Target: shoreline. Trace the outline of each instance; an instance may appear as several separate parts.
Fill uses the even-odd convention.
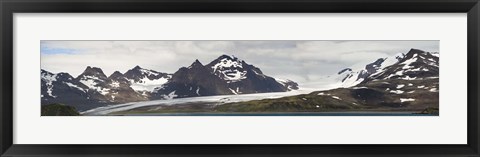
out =
[[[141,113],[109,114],[103,116],[440,116],[433,114],[422,114],[416,111],[396,111],[392,112],[384,111],[347,111],[343,112],[335,111],[328,112],[329,111],[325,112],[190,112],[168,113]]]

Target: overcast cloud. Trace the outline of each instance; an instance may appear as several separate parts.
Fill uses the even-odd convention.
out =
[[[88,66],[101,67],[107,76],[116,71],[125,72],[137,65],[148,69],[152,69],[161,72],[173,73],[183,66],[189,66],[195,59],[199,59],[203,64],[207,64],[222,54],[234,55],[260,68],[265,74],[273,77],[290,79],[300,82],[306,82],[337,73],[341,69],[355,65],[364,65],[382,57],[392,56],[399,53],[405,53],[412,48],[433,52],[439,52],[439,41],[41,41],[41,68],[55,73],[62,72],[67,72],[76,77]]]

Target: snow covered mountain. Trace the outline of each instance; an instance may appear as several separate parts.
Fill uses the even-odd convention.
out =
[[[263,74],[263,72],[258,68],[234,56],[223,55],[204,66],[200,61],[196,60],[189,66],[181,68],[172,75],[172,79],[161,87],[156,89],[153,93],[157,98],[164,98],[166,99],[184,97],[205,96],[216,95],[239,94],[257,93],[276,92],[283,92],[298,89],[298,84],[292,81],[288,81],[282,82]]]
[[[411,49],[404,57],[394,64],[390,66],[384,68],[371,75],[366,81],[376,80],[397,79],[410,80],[414,80],[418,78],[438,78],[439,74],[439,60],[438,53],[431,53],[416,49]]]
[[[89,88],[85,89],[90,92],[89,99],[93,100],[97,100],[103,103],[122,103],[126,102],[148,100],[147,97],[135,91],[130,87],[130,83],[125,76],[118,71],[114,72],[111,76],[107,77],[100,68],[88,66],[83,73],[79,75],[75,80]]]
[[[96,97],[101,95],[97,92],[89,91],[87,86],[79,82],[68,73],[61,73],[55,74],[41,69],[41,100],[42,104],[59,103],[64,103],[75,102],[79,104],[86,104],[78,107],[79,109],[93,107],[95,106],[89,106],[87,104],[99,102],[97,101],[92,101],[89,97]]]
[[[340,86],[343,87],[349,87],[354,86],[362,82],[371,75],[376,73],[382,69],[393,64],[394,64],[403,58],[404,58],[404,54],[402,53],[403,54],[398,54],[391,57],[381,58],[380,58],[375,61],[364,66],[355,66],[350,68],[346,68],[339,71],[337,76],[338,80],[336,80],[341,82]]]
[[[283,92],[298,89],[298,85],[294,82],[289,80],[285,80],[277,81],[278,79],[265,75],[259,68],[245,62],[245,61],[238,58],[232,55],[222,55],[205,66],[215,75],[219,78],[225,81],[229,90],[234,94],[258,93],[275,92]]]
[[[96,107],[99,105],[121,103],[137,101],[144,101],[149,100],[151,91],[153,88],[161,86],[171,75],[163,73],[156,72],[152,70],[143,69],[138,66],[128,71],[124,74],[116,71],[108,77],[104,73],[102,69],[88,66],[78,77],[74,78],[69,73],[61,73],[55,74],[42,69],[41,72],[42,80],[41,84],[42,88],[42,104],[57,103],[65,103],[76,107],[80,110]]]

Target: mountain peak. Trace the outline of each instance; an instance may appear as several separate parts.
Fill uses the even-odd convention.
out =
[[[103,70],[97,67],[86,66],[88,67],[85,70],[80,76],[84,75],[89,76],[96,76],[104,78],[106,78],[106,76],[103,72]]]
[[[194,67],[203,67],[204,66],[197,58],[188,68],[190,69]]]
[[[118,71],[116,71],[110,75],[109,78],[116,78],[121,77],[124,75]]]
[[[132,69],[143,69],[138,65],[137,65]]]
[[[228,61],[228,60],[240,63],[243,63],[244,61],[233,55],[231,55],[223,54],[213,61],[211,62],[213,63],[217,63],[223,61]]]
[[[196,59],[193,64],[199,64],[204,65],[197,59]]]
[[[233,55],[230,55],[224,54],[220,56],[219,55],[219,59],[225,59],[223,58],[232,59],[239,59]]]
[[[426,52],[422,50],[418,49],[415,49],[413,48],[409,50],[409,51],[405,56],[406,58],[410,58],[411,57],[415,54],[421,55],[422,54],[426,54]]]
[[[46,70],[42,69],[41,68],[41,73],[44,74],[44,73],[47,74],[52,73]]]

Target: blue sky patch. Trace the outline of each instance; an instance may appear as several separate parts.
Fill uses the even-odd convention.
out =
[[[52,54],[74,54],[79,52],[79,51],[75,49],[61,48],[54,48],[46,46],[43,46],[42,44],[41,49],[41,54],[47,54],[45,55]]]

